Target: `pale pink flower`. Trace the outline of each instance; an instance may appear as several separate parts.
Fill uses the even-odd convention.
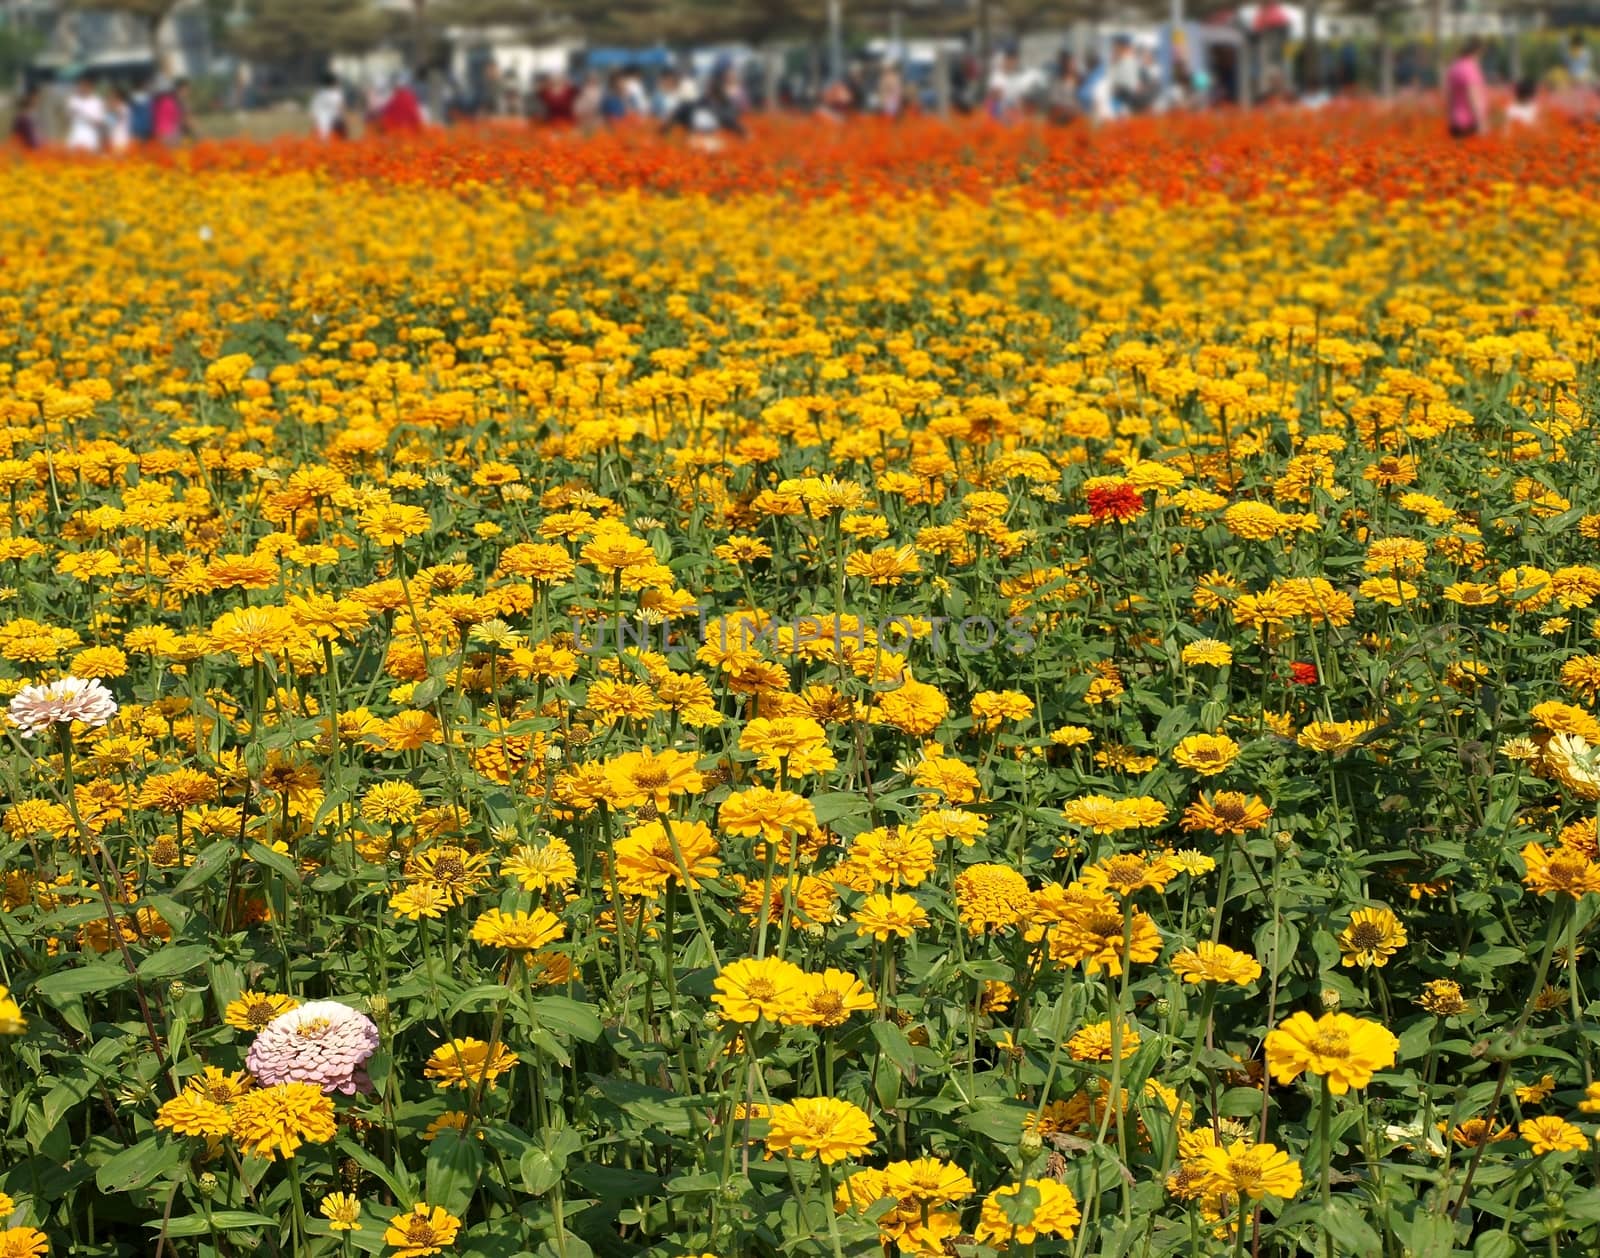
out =
[[[316,1083],[326,1093],[337,1091],[346,1095],[373,1090],[364,1066],[380,1043],[379,1029],[369,1018],[355,1010],[333,1001],[313,1001],[279,1015],[262,1029],[247,1054],[246,1065],[255,1078],[269,1086],[287,1082]]]
[[[91,727],[103,727],[115,716],[119,705],[98,678],[87,680],[69,676],[52,682],[22,687],[10,701],[7,716],[19,727],[23,737],[32,737],[56,725],[69,725],[75,721]]]

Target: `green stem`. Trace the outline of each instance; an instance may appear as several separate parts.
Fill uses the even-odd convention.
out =
[[[1334,1238],[1327,1221],[1331,1218],[1331,1117],[1333,1104],[1330,1077],[1324,1075],[1318,1120],[1318,1136],[1321,1161],[1320,1194],[1324,1218],[1323,1231],[1325,1258],[1335,1258]]]
[[[293,1200],[293,1210],[292,1215],[295,1253],[303,1253],[305,1249],[305,1223],[304,1196],[297,1157],[290,1156],[288,1160],[288,1169]]]
[[[834,1258],[844,1258],[834,1203],[834,1188],[831,1164],[819,1159],[824,1193],[824,1207],[827,1216],[830,1241]]]

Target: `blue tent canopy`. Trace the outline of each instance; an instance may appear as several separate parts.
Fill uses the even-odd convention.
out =
[[[615,47],[595,47],[585,50],[582,56],[584,65],[588,68],[601,71],[632,66],[644,69],[666,69],[674,63],[674,57],[668,49],[658,46],[650,49],[634,49]]]

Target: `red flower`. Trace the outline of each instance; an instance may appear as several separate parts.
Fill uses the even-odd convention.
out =
[[[1290,667],[1291,679],[1295,684],[1304,685],[1316,685],[1319,680],[1318,670],[1313,663],[1305,662],[1293,662]]]
[[[1089,489],[1087,497],[1091,517],[1098,523],[1109,519],[1122,523],[1136,519],[1145,512],[1145,501],[1142,493],[1131,485],[1123,484],[1108,486],[1096,486]]]

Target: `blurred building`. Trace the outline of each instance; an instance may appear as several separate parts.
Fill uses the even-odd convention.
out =
[[[170,14],[154,31],[154,44],[150,24],[137,14],[115,9],[73,8],[59,0],[0,0],[0,22],[34,48],[29,72],[36,77],[58,77],[88,71],[111,77],[132,78],[158,70],[173,76],[195,77],[214,71],[218,53],[212,28],[216,6],[208,7],[204,0],[178,0]]]

